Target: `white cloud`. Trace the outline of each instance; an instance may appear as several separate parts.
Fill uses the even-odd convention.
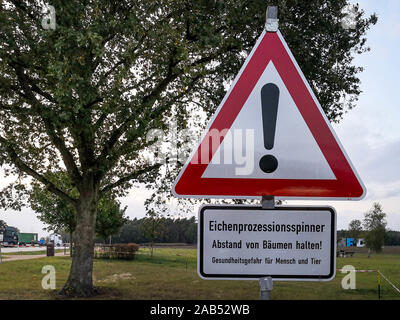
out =
[[[152,191],[147,189],[142,186],[132,189],[127,197],[121,198],[120,200],[123,206],[128,206],[126,213],[126,215],[130,217],[131,218],[140,218],[144,217],[146,213],[145,210],[144,206],[144,202],[147,198],[151,196],[152,192]]]

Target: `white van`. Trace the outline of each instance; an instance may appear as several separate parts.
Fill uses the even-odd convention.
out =
[[[61,236],[57,234],[52,234],[54,235],[50,235],[49,238],[50,242],[54,243],[55,248],[56,247],[59,247],[63,245],[63,242]]]

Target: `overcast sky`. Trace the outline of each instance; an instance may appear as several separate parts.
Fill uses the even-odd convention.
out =
[[[360,75],[362,92],[356,108],[349,112],[341,122],[333,125],[336,132],[365,185],[367,189],[367,196],[361,201],[288,201],[288,204],[302,204],[315,205],[322,204],[334,206],[338,214],[337,229],[346,229],[351,219],[363,219],[363,215],[372,205],[376,201],[380,202],[387,214],[388,228],[400,231],[400,100],[398,96],[400,92],[399,78],[400,64],[400,0],[360,0],[357,1],[367,14],[378,13],[378,24],[372,27],[367,36],[371,51],[355,58],[355,64],[365,68],[364,72]],[[0,219],[4,220],[10,225],[18,227],[23,232],[36,232],[43,236],[48,233],[42,230],[44,226],[28,208],[18,212],[0,210]],[[129,197],[122,199],[123,204],[128,206],[127,213],[129,217],[143,217],[145,213],[143,205],[144,200],[150,195],[148,191],[141,189],[133,189]]]

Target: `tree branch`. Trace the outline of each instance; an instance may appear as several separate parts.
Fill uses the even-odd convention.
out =
[[[16,73],[19,82],[25,94],[27,100],[29,100],[32,107],[36,110],[37,114],[42,120],[45,126],[48,135],[50,139],[61,154],[64,163],[72,179],[76,185],[79,190],[80,188],[80,184],[81,176],[72,154],[70,152],[66,146],[64,141],[57,135],[55,127],[51,119],[45,116],[45,112],[43,112],[40,102],[36,98],[33,93],[33,87],[35,84],[30,81],[29,77],[25,75],[21,66],[17,64],[13,63],[12,65]]]
[[[172,56],[170,59],[170,62],[168,68],[167,76],[155,87],[151,93],[143,98],[141,105],[150,107],[154,103],[150,103],[156,100],[159,95],[168,85],[172,81],[178,77],[180,73],[173,73],[173,68],[176,63]],[[133,114],[127,119],[117,128],[113,131],[110,138],[104,147],[98,159],[103,162],[107,156],[120,138],[129,126],[136,116],[137,115]]]
[[[176,102],[183,97],[192,90],[197,81],[202,77],[198,75],[192,78],[191,81],[187,86],[186,90],[182,91],[167,103],[161,104],[159,108],[155,109],[151,114],[152,121],[157,121],[164,112],[167,109]],[[128,139],[115,151],[113,156],[108,159],[109,164],[111,168],[117,160],[123,155],[129,153],[130,150],[124,150],[139,136],[133,135]],[[142,122],[139,126],[136,131],[141,132],[145,131],[144,123],[146,123],[147,127],[152,124],[150,123]]]
[[[119,180],[106,186],[100,190],[100,194],[103,194],[113,189],[114,188],[119,186],[131,180],[139,178],[140,176],[144,174],[160,168],[161,164],[157,164],[152,166],[139,170],[119,179]]]
[[[63,199],[74,205],[75,205],[76,201],[75,199],[71,197],[47,179],[42,175],[30,167],[23,161],[21,159],[18,155],[15,150],[9,142],[8,140],[0,136],[0,141],[6,149],[12,163],[20,170],[31,176],[45,185],[48,190]]]

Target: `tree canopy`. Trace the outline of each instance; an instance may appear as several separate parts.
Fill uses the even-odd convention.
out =
[[[356,218],[349,223],[348,236],[355,239],[355,243],[357,243],[357,240],[361,237],[363,229],[362,226],[362,222]]]
[[[386,221],[386,214],[383,210],[381,205],[379,203],[375,202],[372,207],[369,211],[365,213],[364,222],[364,227],[367,232],[365,238],[366,242],[366,246],[370,249],[376,252],[381,252],[384,244],[386,229],[387,222]]]
[[[98,207],[96,223],[96,235],[102,239],[106,239],[111,236],[119,233],[121,229],[128,220],[125,216],[126,208],[121,208],[121,204],[115,199],[109,196],[110,197],[104,197],[99,200]]]
[[[129,243],[147,243],[153,241],[157,243],[180,243],[195,244],[197,241],[197,223],[194,216],[189,218],[182,218],[158,217],[162,219],[162,232],[159,232],[153,237],[144,231],[142,225],[149,222],[147,219],[148,217],[138,219],[138,218],[129,219],[125,225],[121,229],[120,233],[112,237],[112,242]]]

